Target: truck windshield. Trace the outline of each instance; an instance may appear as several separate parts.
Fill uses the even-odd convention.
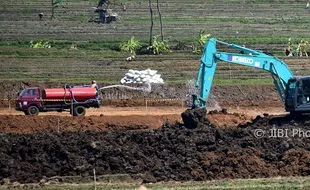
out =
[[[24,95],[26,93],[27,89],[23,89],[19,94],[20,97]]]

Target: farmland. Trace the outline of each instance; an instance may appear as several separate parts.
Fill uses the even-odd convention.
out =
[[[199,55],[194,55],[189,48],[200,31],[204,31],[221,40],[244,45],[251,48],[269,52],[281,58],[284,56],[284,49],[287,45],[289,37],[295,43],[302,39],[308,40],[309,18],[309,12],[302,1],[276,1],[272,3],[265,1],[257,1],[249,3],[242,1],[223,1],[214,2],[208,1],[166,1],[161,3],[161,10],[163,18],[163,27],[164,35],[173,49],[173,53],[156,56],[141,54],[135,62],[128,64],[125,60],[128,54],[118,51],[118,45],[134,36],[143,43],[147,44],[149,37],[150,19],[148,8],[148,1],[126,1],[127,11],[122,11],[120,6],[114,6],[113,10],[119,14],[120,19],[110,24],[100,24],[88,22],[90,17],[96,16],[92,7],[96,6],[96,1],[65,1],[62,7],[58,8],[55,13],[56,19],[50,20],[50,1],[18,1],[20,2],[10,1],[1,2],[0,15],[1,30],[0,30],[1,80],[21,80],[83,82],[87,82],[94,78],[107,83],[118,83],[123,74],[130,68],[139,69],[147,68],[158,69],[168,83],[179,83],[183,84],[188,80],[195,78],[199,62]],[[269,74],[264,72],[232,65],[224,64],[218,67],[217,83],[230,83],[226,79],[243,79],[253,78],[258,79],[265,78],[264,83],[271,83]],[[298,75],[309,74],[307,61],[303,59],[285,59],[294,72]],[[32,49],[28,47],[31,40],[48,40],[52,45],[52,49]],[[159,34],[159,26],[158,15],[155,10],[157,4],[154,4],[154,34]],[[70,50],[73,40],[77,47],[77,51]],[[38,16],[41,11],[45,14],[41,21]]]
[[[96,171],[98,189],[134,189],[143,182],[149,189],[188,189],[223,188],[258,189],[305,188],[309,187],[309,138],[301,137],[270,138],[266,136],[257,139],[254,132],[258,129],[266,131],[274,127],[284,130],[298,129],[304,131],[308,130],[309,122],[302,118],[292,118],[286,115],[283,105],[274,87],[270,73],[258,69],[220,62],[217,68],[207,115],[203,112],[183,117],[191,103],[190,99],[200,62],[200,54],[193,54],[193,46],[202,31],[220,40],[267,52],[283,60],[290,68],[295,75],[310,75],[310,62],[308,57],[286,57],[284,52],[290,38],[294,46],[301,40],[309,40],[310,10],[306,8],[306,1],[298,0],[259,0],[255,1],[235,0],[195,0],[191,1],[173,0],[159,1],[163,24],[164,39],[167,40],[172,52],[155,55],[145,50],[149,42],[150,24],[149,0],[122,0],[128,10],[123,11],[120,4],[111,6],[112,10],[118,14],[118,20],[109,24],[99,24],[91,21],[98,16],[94,11],[98,0],[65,0],[55,11],[55,19],[51,19],[51,0],[25,0],[17,1],[9,0],[0,2],[0,87],[0,188],[50,188],[77,189],[76,184],[82,189],[93,189],[94,171]],[[143,70],[148,68],[157,70],[166,84],[153,84],[150,92],[136,91],[119,88],[106,89],[101,91],[103,99],[101,108],[88,110],[86,116],[78,118],[70,117],[69,113],[43,113],[38,116],[29,117],[20,112],[14,110],[14,99],[21,87],[62,87],[66,84],[80,85],[89,84],[91,80],[96,80],[100,86],[119,84],[121,79],[129,69]],[[133,36],[141,42],[142,48],[137,52],[136,59],[131,62],[126,61],[129,53],[120,51],[120,44],[128,40]],[[160,25],[156,1],[152,1],[154,17],[154,35],[160,35]],[[52,48],[30,48],[31,41],[47,41]],[[193,117],[195,129],[188,129],[187,117]],[[220,45],[218,50],[229,51],[227,47]],[[39,13],[44,13],[43,19],[38,18]]]

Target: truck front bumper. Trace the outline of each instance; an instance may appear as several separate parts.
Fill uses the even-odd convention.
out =
[[[23,111],[22,105],[21,102],[17,101],[15,107],[16,110],[19,111]]]

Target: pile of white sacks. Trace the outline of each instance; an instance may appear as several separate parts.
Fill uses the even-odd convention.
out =
[[[138,70],[134,70],[130,69],[121,80],[121,84],[139,83],[164,83],[164,80],[162,79],[160,74],[157,74],[157,70],[154,70],[148,69],[140,71]]]

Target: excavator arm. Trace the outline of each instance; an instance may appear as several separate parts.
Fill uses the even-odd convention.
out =
[[[193,94],[193,101],[192,108],[205,107],[207,103],[211,88],[218,61],[222,61],[241,65],[255,68],[264,70],[270,72],[279,95],[283,103],[285,103],[286,88],[289,80],[294,77],[291,71],[285,62],[275,57],[266,54],[260,51],[253,50],[245,47],[220,41],[215,39],[216,38],[211,38],[206,42],[201,60],[200,67],[198,72],[197,79],[195,86],[197,88],[200,90],[200,94]],[[216,47],[217,43],[227,46],[240,52],[241,53],[236,53],[218,52]]]

